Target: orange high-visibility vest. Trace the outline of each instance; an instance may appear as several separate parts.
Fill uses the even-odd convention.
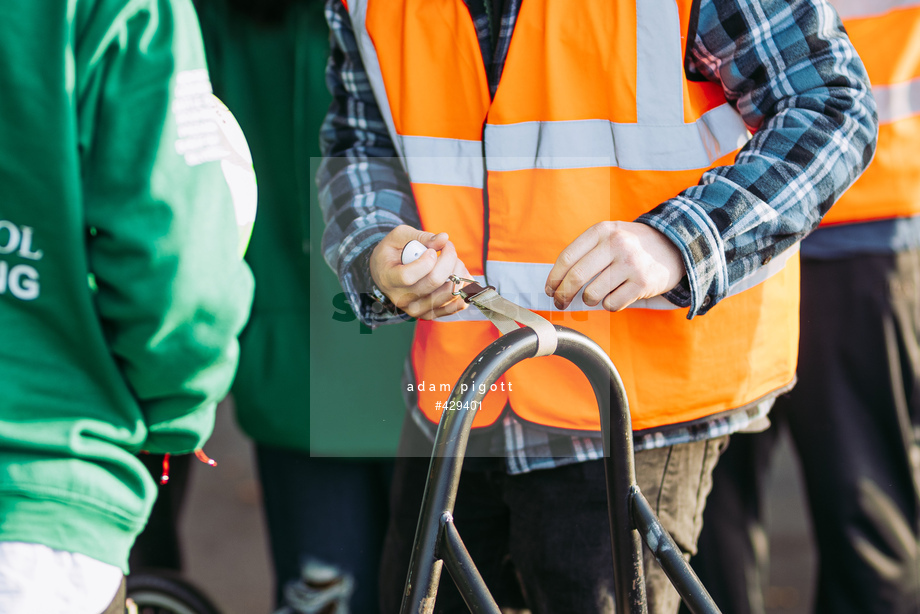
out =
[[[852,42],[866,66],[878,107],[879,133],[875,157],[865,172],[833,206],[821,224],[848,223],[920,215],[920,102],[920,0],[829,0],[837,9]]]
[[[592,337],[610,354],[626,386],[635,430],[684,423],[750,405],[789,386],[794,379],[798,334],[798,262],[795,248],[727,291],[729,296],[705,316],[691,319],[660,296],[618,313],[587,307],[579,297],[566,312],[557,311],[543,290],[547,274],[562,249],[589,227],[603,220],[632,220],[697,182],[705,169],[732,162],[736,151],[750,136],[741,118],[726,102],[718,84],[689,82],[683,74],[683,36],[688,27],[691,0],[645,0],[639,3],[530,0],[522,4],[497,94],[491,99],[476,32],[463,0],[348,0],[348,6],[362,58],[378,102],[412,186],[424,230],[448,231],[470,273],[494,286],[505,297]],[[599,430],[597,403],[585,377],[566,360],[552,355],[519,363],[492,387],[473,426],[494,424],[507,404],[520,419],[543,426],[576,431]],[[418,321],[411,356],[420,409],[431,421],[439,421],[438,402],[443,402],[467,364],[499,334],[474,308],[435,322]]]

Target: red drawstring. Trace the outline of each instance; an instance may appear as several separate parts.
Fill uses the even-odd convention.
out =
[[[166,453],[163,458],[162,467],[162,471],[159,483],[162,485],[166,485],[169,481],[170,465],[170,453]],[[217,467],[217,462],[210,458],[202,449],[199,449],[194,452],[196,458],[203,463],[211,467]]]
[[[170,462],[170,454],[166,453],[163,458],[162,467],[162,471],[160,479],[160,484],[163,485],[167,484],[169,480]]]
[[[203,463],[207,464],[208,466],[215,467],[217,466],[217,462],[210,458],[202,449],[197,449],[195,453],[196,458]]]

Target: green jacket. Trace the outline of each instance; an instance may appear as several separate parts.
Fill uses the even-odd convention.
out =
[[[238,254],[237,221],[220,160],[225,153],[208,140],[218,126],[213,115],[200,35],[193,10],[188,0],[36,0],[0,3],[0,451],[0,540],[33,542],[86,555],[126,569],[129,548],[144,525],[157,489],[136,455],[140,452],[187,452],[200,447],[211,432],[216,402],[226,393],[237,365],[236,337],[245,322],[252,297],[252,278]]]
[[[239,425],[257,443],[329,456],[393,456],[404,412],[400,375],[414,328],[408,324],[372,330],[358,323],[333,272],[326,265],[318,248],[323,225],[313,177],[319,160],[318,132],[330,100],[323,76],[330,43],[321,0],[294,2],[280,22],[263,24],[230,8],[224,0],[202,0],[197,3],[214,90],[236,116],[249,141],[259,185],[259,211],[247,257],[257,282],[252,317],[242,336],[240,369],[233,387]]]

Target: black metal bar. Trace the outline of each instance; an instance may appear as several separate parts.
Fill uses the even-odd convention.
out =
[[[605,469],[615,589],[616,611],[632,614],[647,614],[647,607],[640,535],[633,527],[630,511],[630,491],[637,486],[633,453],[632,428],[625,389],[617,371],[606,352],[586,336],[557,326],[557,331],[567,331],[566,335],[560,334],[556,354],[568,359],[582,370],[592,387],[599,407],[602,436],[605,452]]]
[[[453,522],[453,517],[446,511],[441,518],[442,533],[438,543],[439,547],[437,554],[443,561],[463,598],[472,614],[501,614],[500,610],[472,560]]]
[[[427,614],[433,611],[442,562],[435,555],[440,529],[440,517],[445,512],[452,513],[468,437],[476,412],[470,410],[444,411],[437,432],[413,547],[400,614]],[[488,346],[466,369],[455,386],[445,407],[477,407],[485,393],[478,393],[478,387],[469,385],[473,381],[486,382],[485,391],[509,368],[518,362],[536,354],[536,336],[531,329],[522,329],[503,336]]]
[[[671,582],[693,614],[722,614],[684,557],[682,551],[663,527],[647,500],[637,487],[633,487],[630,496],[633,522],[643,537],[645,542],[656,557]]]
[[[606,455],[606,467],[617,611],[632,614],[646,613],[644,582],[634,580],[642,577],[641,539],[630,522],[630,491],[636,484],[632,450],[632,434],[627,402],[623,385],[609,357],[594,341],[573,330],[557,326],[558,342],[556,354],[570,360],[585,373],[595,393],[599,407]],[[433,610],[442,563],[436,556],[442,513],[452,513],[467,440],[476,412],[471,410],[445,411],[438,428],[400,614],[425,614]],[[504,335],[480,353],[467,368],[456,384],[446,406],[477,407],[491,384],[513,365],[536,354],[537,336],[531,329],[524,328]],[[475,380],[480,386],[471,385]]]

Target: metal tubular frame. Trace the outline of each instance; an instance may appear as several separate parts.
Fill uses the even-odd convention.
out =
[[[439,540],[438,556],[443,559],[445,565],[458,588],[472,614],[501,614],[498,606],[494,600],[465,547],[453,522],[452,516],[445,512],[441,519],[442,534]]]
[[[684,557],[681,550],[662,526],[647,500],[638,488],[633,487],[630,494],[633,524],[644,537],[645,542],[658,560],[669,579],[693,614],[703,614],[718,612],[718,608]]]
[[[597,344],[582,334],[557,325],[558,341],[556,354],[569,360],[584,372],[594,391],[598,403],[605,454],[605,462],[617,613],[647,614],[640,531],[693,614],[721,614],[641,494],[636,483],[630,416],[623,384],[611,360]],[[472,612],[497,613],[498,609],[462,543],[451,520],[468,438],[476,412],[471,410],[443,410],[434,446],[401,607],[400,614],[425,614],[433,611],[442,565],[445,561]],[[531,328],[523,328],[504,335],[483,350],[466,369],[453,389],[445,407],[477,407],[491,384],[515,364],[536,354],[538,338]]]

